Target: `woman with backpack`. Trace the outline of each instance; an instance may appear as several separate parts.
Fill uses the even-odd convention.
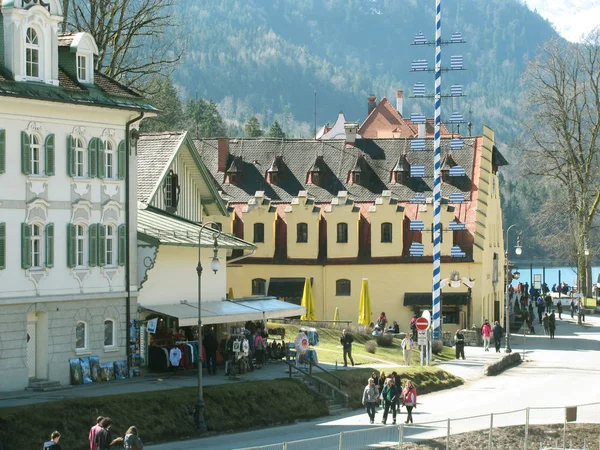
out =
[[[144,446],[141,440],[138,436],[138,432],[136,426],[130,426],[123,440],[123,444],[125,449],[132,450],[143,450]]]

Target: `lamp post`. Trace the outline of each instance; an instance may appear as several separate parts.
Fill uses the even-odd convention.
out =
[[[508,256],[508,238],[510,229],[517,225],[515,224],[509,226],[506,232],[505,247],[505,261],[506,269],[505,292],[505,316],[506,338],[506,345],[505,352],[509,353],[513,352],[510,346],[510,310],[509,306],[510,302],[509,295],[509,287],[513,279],[517,279],[520,277],[520,273],[516,270],[513,274],[511,271],[511,265]],[[515,248],[516,255],[521,255],[522,251],[521,244],[521,236],[519,232],[517,239],[517,245]]]
[[[198,236],[198,264],[196,268],[198,280],[198,391],[197,414],[197,426],[199,431],[203,432],[207,431],[207,427],[204,416],[203,383],[202,362],[203,364],[202,351],[202,330],[201,301],[201,277],[203,269],[201,262],[201,254],[202,232],[209,225],[215,229],[213,233],[214,242],[213,245],[213,257],[211,263],[211,269],[216,273],[220,268],[220,264],[218,256],[218,238],[221,234],[220,227],[214,222],[207,222],[202,224]]]

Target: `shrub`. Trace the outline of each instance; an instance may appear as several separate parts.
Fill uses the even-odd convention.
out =
[[[441,340],[434,340],[432,343],[432,352],[437,355],[441,354],[443,350],[443,341]]]
[[[376,341],[378,346],[385,347],[387,348],[392,347],[393,339],[393,335],[391,334],[383,334],[376,337]]]
[[[375,354],[376,352],[377,346],[377,342],[374,340],[370,340],[365,343],[365,349],[368,353]]]

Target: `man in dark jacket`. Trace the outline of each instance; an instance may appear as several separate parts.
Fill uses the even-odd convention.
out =
[[[340,341],[341,345],[342,343],[343,349],[344,367],[347,367],[347,356],[354,367],[354,362],[352,356],[352,348],[353,338],[351,334],[350,334],[344,329]]]
[[[463,333],[462,330],[457,330],[455,336],[455,355],[456,359],[460,359],[461,355],[463,360],[465,360],[464,348],[465,344],[465,338]]]
[[[498,353],[500,353],[501,341],[503,333],[503,328],[500,326],[498,321],[495,321],[495,322],[494,326],[492,330],[496,351]]]
[[[123,437],[116,437],[111,428],[112,426],[112,419],[106,416],[101,423],[102,429],[98,430],[95,437],[96,443],[98,446],[98,450],[110,450],[110,447],[114,445],[123,441]]]
[[[212,327],[204,338],[204,347],[206,352],[208,373],[211,374],[216,375],[218,341],[214,333],[214,329]]]
[[[392,410],[393,424],[396,424],[396,419],[397,411],[396,409],[398,393],[396,387],[392,378],[388,378],[381,394],[384,402],[384,410],[382,423],[386,424],[388,413],[390,409]]]
[[[44,445],[43,449],[46,450],[61,450],[61,447],[58,442],[59,442],[61,435],[58,431],[53,431],[50,436],[50,440],[44,443]]]

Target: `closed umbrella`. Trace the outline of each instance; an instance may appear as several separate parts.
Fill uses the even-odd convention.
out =
[[[340,320],[339,307],[336,307],[333,318],[334,322],[338,322]]]
[[[368,279],[363,279],[361,288],[359,306],[358,325],[368,326],[371,322],[371,304],[368,283]]]
[[[306,313],[301,316],[301,320],[316,320],[316,314],[314,302],[314,298],[310,281],[311,280],[307,278],[305,281],[302,299],[301,302],[301,306],[305,307]]]

